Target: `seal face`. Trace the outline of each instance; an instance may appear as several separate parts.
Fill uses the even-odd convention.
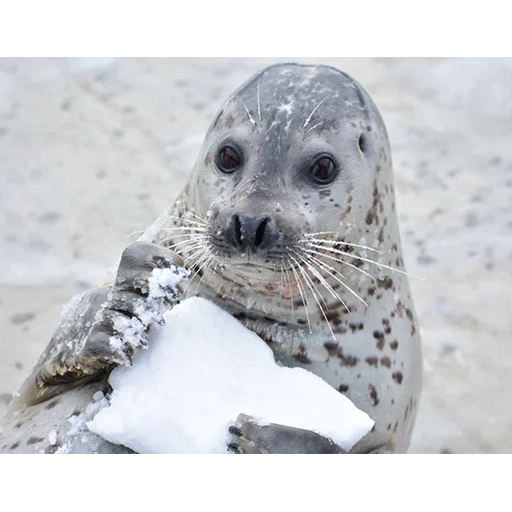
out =
[[[421,348],[407,276],[404,269],[395,205],[390,145],[382,117],[370,97],[354,79],[332,67],[282,64],[265,69],[245,83],[225,102],[208,131],[189,182],[171,210],[150,227],[143,239],[167,246],[181,254],[195,275],[188,293],[201,295],[220,304],[265,339],[283,364],[301,366],[317,373],[376,420],[375,430],[357,448],[364,451],[379,446],[388,451],[405,451],[408,446],[421,387]]]

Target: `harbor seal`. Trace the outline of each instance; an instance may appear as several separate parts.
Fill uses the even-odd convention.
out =
[[[81,418],[94,393],[98,402],[98,390],[109,392],[105,378],[112,367],[129,359],[133,346],[116,352],[109,343],[116,315],[137,316],[135,305],[146,298],[148,272],[157,265],[170,266],[178,258],[191,272],[189,284],[179,293],[181,297],[200,295],[227,310],[270,345],[279,364],[302,367],[318,375],[349,398],[375,421],[374,429],[353,448],[352,452],[402,453],[408,449],[421,391],[422,365],[420,336],[403,259],[396,211],[390,143],[382,117],[369,95],[355,79],[332,67],[280,63],[260,71],[225,101],[206,135],[190,179],[173,205],[145,231],[139,242],[125,250],[114,285],[81,297],[62,321],[55,338],[14,401],[7,416],[9,440],[0,443],[0,450],[17,451],[23,443],[17,439],[25,421],[39,424],[43,414],[53,426],[73,412]],[[231,428],[232,440],[228,446],[234,452],[323,452],[325,445],[304,434],[293,436],[293,429],[282,428],[277,435],[270,426],[260,430],[242,420]],[[73,445],[68,451],[118,451],[99,439],[92,444],[87,440]],[[59,450],[69,438],[61,424],[59,428]],[[170,296],[169,307],[178,298]]]

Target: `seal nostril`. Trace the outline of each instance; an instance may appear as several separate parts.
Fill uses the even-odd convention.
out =
[[[235,214],[233,218],[234,235],[235,239],[239,245],[242,245],[243,237],[242,231],[242,227],[239,215]]]
[[[254,241],[255,247],[259,247],[263,242],[265,231],[270,219],[267,216],[266,218],[262,220],[257,229],[255,235],[255,239]]]

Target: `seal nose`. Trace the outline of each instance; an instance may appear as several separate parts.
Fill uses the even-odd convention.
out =
[[[230,225],[230,236],[232,244],[239,250],[243,250],[250,249],[254,250],[262,249],[268,246],[271,241],[271,230],[269,226],[271,220],[269,216],[258,216],[254,217],[248,216],[239,213],[235,213],[232,218]]]

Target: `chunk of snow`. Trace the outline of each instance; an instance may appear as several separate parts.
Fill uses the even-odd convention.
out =
[[[48,436],[49,440],[49,444],[54,447],[57,443],[57,433],[55,429],[54,429],[52,430],[51,430]]]
[[[113,389],[109,407],[102,409],[87,425],[91,430],[111,442],[124,445],[140,453],[226,453],[229,439],[228,429],[241,413],[254,417],[259,424],[273,423],[311,430],[330,438],[347,451],[372,428],[373,422],[367,414],[359,410],[351,401],[320,378],[304,369],[281,367],[276,364],[271,350],[264,341],[223,310],[202,298],[190,298],[175,307],[165,315],[166,324],[155,331],[150,342],[150,349],[137,354],[131,367],[121,366],[112,371],[109,381]]]

